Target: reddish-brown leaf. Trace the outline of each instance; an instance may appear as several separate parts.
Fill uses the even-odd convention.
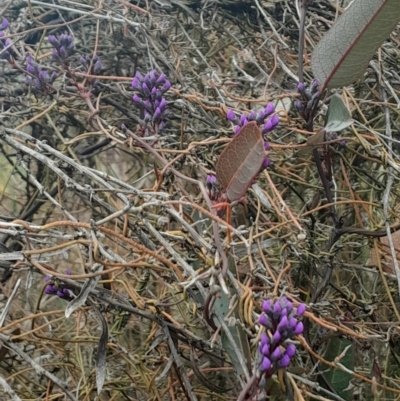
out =
[[[230,201],[235,201],[241,199],[262,167],[265,157],[264,143],[261,132],[256,122],[250,122],[243,127],[227,146],[221,154],[216,165],[216,174],[219,184],[225,189],[227,196]]]

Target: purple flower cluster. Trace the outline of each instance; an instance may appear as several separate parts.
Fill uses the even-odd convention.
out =
[[[279,118],[276,114],[272,115],[275,111],[274,105],[270,101],[265,108],[261,110],[257,113],[254,110],[247,114],[245,113],[238,118],[232,110],[228,110],[227,114],[227,118],[231,121],[236,124],[234,129],[236,135],[243,126],[252,121],[256,121],[258,125],[264,124],[261,130],[264,135],[277,127],[279,123]]]
[[[92,73],[97,76],[100,72],[102,66],[102,62],[101,61],[97,55],[95,55],[92,57],[88,55],[84,56],[80,56],[79,60],[83,68],[88,71],[90,66],[91,61],[92,61],[92,65],[91,69],[88,73]]]
[[[133,95],[133,101],[144,108],[144,119],[146,123],[150,123],[152,130],[151,134],[160,134],[164,129],[166,124],[165,120],[168,114],[167,106],[167,102],[163,95],[171,88],[171,83],[166,78],[164,74],[160,74],[155,70],[154,70],[144,76],[138,71],[136,73],[132,81],[132,88],[139,93]]]
[[[272,302],[269,300],[264,301],[262,307],[263,311],[259,318],[259,323],[267,329],[266,333],[262,334],[259,347],[260,365],[260,371],[263,373],[271,374],[274,369],[287,368],[296,352],[296,346],[292,343],[288,342],[288,340],[302,333],[304,329],[303,323],[298,320],[305,312],[306,308],[305,304],[301,304],[295,309],[290,301],[283,295],[279,300]]]
[[[262,134],[264,135],[272,131],[278,126],[279,122],[279,118],[276,114],[272,114],[276,111],[273,103],[269,102],[266,107],[258,112],[252,111],[248,114],[244,113],[238,118],[232,110],[228,110],[227,115],[228,120],[232,121],[236,125],[234,128],[235,135],[239,133],[240,129],[248,123],[252,121],[256,121],[258,125],[264,124],[261,130]],[[267,156],[264,161],[263,168],[268,168],[271,163],[270,159]],[[270,149],[270,145],[268,141],[264,141],[264,147],[267,153]]]
[[[63,299],[69,300],[71,299],[71,295],[68,289],[61,286],[60,285],[59,283],[55,281],[51,281],[51,277],[46,276],[48,277],[45,277],[45,282],[50,283],[44,288],[44,293],[48,295],[55,295]],[[68,269],[65,274],[71,275],[71,271]]]
[[[74,48],[74,44],[73,37],[67,34],[61,34],[58,38],[53,35],[48,35],[48,39],[50,43],[54,48],[52,52],[53,58],[60,62],[65,62],[72,53]]]
[[[38,90],[46,93],[50,91],[53,91],[50,86],[52,85],[57,76],[56,72],[52,72],[51,74],[47,71],[42,69],[40,65],[34,61],[31,55],[28,55],[27,60],[27,65],[26,70],[31,75],[26,76],[25,80],[27,84],[31,84]]]
[[[320,92],[318,91],[319,83],[315,79],[312,83],[310,88],[308,90],[305,86],[304,83],[300,82],[297,87],[298,91],[301,96],[301,100],[297,100],[295,103],[296,108],[305,121],[308,121],[311,115],[315,113],[315,109],[318,104],[320,96]]]
[[[9,58],[11,54],[10,54],[9,50],[6,50],[2,52],[2,50],[8,47],[11,43],[10,39],[1,39],[3,38],[5,34],[3,31],[8,28],[9,24],[9,23],[7,19],[3,17],[2,21],[0,24],[0,52],[2,53],[0,57],[3,58]]]

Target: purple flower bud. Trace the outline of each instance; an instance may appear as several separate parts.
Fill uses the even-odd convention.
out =
[[[259,322],[262,326],[267,327],[269,324],[269,319],[263,312],[259,317]]]
[[[51,279],[51,277],[50,276],[46,276],[44,279],[45,282],[49,282]]]
[[[165,98],[162,98],[160,103],[159,106],[162,111],[166,108],[167,104],[167,102]]]
[[[282,358],[279,362],[280,363],[278,363],[281,368],[287,368],[290,364],[290,357],[288,355],[284,354]]]
[[[50,78],[50,82],[53,83],[57,76],[57,74],[54,70],[54,73],[53,71]]]
[[[269,300],[264,300],[262,306],[262,310],[267,313],[269,313],[271,310],[271,301]]]
[[[166,79],[165,74],[162,73],[159,77],[156,82],[156,84],[160,86],[161,85],[165,84]]]
[[[262,124],[264,121],[267,115],[266,116],[266,112],[265,109],[263,109],[259,111],[256,118],[256,122],[259,124]]]
[[[248,121],[245,114],[242,114],[240,117],[240,124],[242,127],[248,123]]]
[[[270,356],[270,348],[269,344],[264,344],[261,349],[261,353],[265,356]]]
[[[270,143],[267,141],[265,141],[264,144],[264,148],[267,152],[268,151],[271,149]]]
[[[132,98],[135,103],[141,103],[141,101],[140,97],[136,94],[132,96],[134,97]]]
[[[51,35],[50,36],[49,34],[48,39],[50,43],[53,47],[58,47],[59,45],[59,43],[56,37],[57,36]]]
[[[311,94],[314,95],[317,91],[319,86],[319,82],[315,79],[314,79],[311,86]]]
[[[271,161],[267,156],[264,160],[262,167],[264,169],[268,169],[266,168],[270,167],[271,163]]]
[[[272,341],[273,344],[276,344],[280,342],[281,338],[282,337],[280,332],[278,331],[276,331],[273,336]]]
[[[234,133],[236,136],[239,132],[241,128],[240,126],[235,126],[234,129]]]
[[[285,354],[290,358],[294,358],[292,357],[294,356],[296,352],[296,348],[294,344],[290,343],[287,346]]]
[[[303,103],[301,101],[297,100],[295,103],[295,106],[298,111],[302,113],[302,111],[303,113],[305,109]]]
[[[281,347],[277,347],[273,352],[271,355],[271,360],[276,361],[281,358],[282,354],[282,352],[280,348]]]
[[[296,328],[298,322],[297,321],[294,317],[291,317],[289,320],[289,327],[292,331],[293,330]]]
[[[288,320],[287,316],[283,316],[279,323],[277,327],[279,329],[277,330],[283,331],[287,329],[288,327]]]
[[[297,308],[296,313],[299,316],[305,315],[304,314],[306,310],[306,305],[304,304],[299,304]]]
[[[234,111],[233,113],[233,110],[228,110],[227,115],[226,114],[227,119],[233,122],[237,119],[236,118]]]
[[[210,174],[208,175],[207,175],[206,179],[206,183],[207,187],[211,186],[216,184],[217,180],[215,176]]]
[[[166,126],[166,122],[165,121],[161,121],[158,126],[158,132],[162,132],[164,130]]]
[[[67,274],[65,275],[71,275],[72,272],[71,269],[67,269],[65,273]]]
[[[266,107],[265,109],[265,113],[267,117],[268,116],[272,114],[275,110],[275,107],[273,103],[271,102],[269,102]]]
[[[8,28],[9,26],[9,21],[5,18],[3,16],[2,21],[0,25],[0,30],[3,30]]]
[[[93,69],[94,74],[98,74],[100,71],[102,66],[102,62],[99,60],[95,62]]]
[[[261,364],[260,368],[263,372],[267,372],[270,369],[272,364],[269,358],[265,357],[264,357]]]
[[[249,120],[247,121],[252,121],[256,120],[256,115],[255,111],[252,110],[249,114],[247,118]]]
[[[142,90],[145,96],[148,97],[149,97],[151,93],[149,88],[147,84],[144,82],[142,85]]]
[[[273,309],[274,315],[279,315],[281,311],[281,309],[282,309],[280,304],[278,303],[280,302],[275,302],[273,306]]]
[[[35,72],[35,68],[30,64],[27,65],[27,70],[30,74],[34,74]]]
[[[139,81],[143,81],[143,77],[141,73],[138,71],[136,71],[135,76]]]
[[[298,322],[295,329],[294,330],[294,334],[297,335],[302,334],[304,330],[304,326],[302,322]]]
[[[305,83],[299,82],[297,86],[297,89],[300,91],[304,91],[305,87],[304,84]]]
[[[65,47],[66,46],[61,46],[58,50],[58,55],[59,53],[60,57],[64,58],[64,59],[68,57],[68,53]]]
[[[266,333],[262,333],[261,336],[260,341],[262,345],[269,344],[269,338],[267,334]]]
[[[263,133],[269,132],[276,128],[276,127],[279,123],[279,118],[277,115],[273,115],[272,117],[268,119],[264,126]]]
[[[161,111],[160,108],[156,108],[156,109],[153,116],[153,122],[157,123],[160,119],[161,115]]]
[[[163,88],[163,92],[164,92],[168,91],[171,87],[171,85],[170,81],[167,80],[164,85]]]

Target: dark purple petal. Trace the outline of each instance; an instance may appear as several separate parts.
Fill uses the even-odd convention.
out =
[[[165,109],[167,105],[167,102],[165,98],[162,98],[160,103],[159,106],[161,110]]]
[[[305,315],[304,314],[306,310],[306,305],[304,304],[299,304],[297,308],[296,313],[299,316]]]
[[[2,21],[0,25],[0,30],[3,30],[8,28],[9,26],[9,21],[5,18],[3,17]]]
[[[245,114],[242,114],[240,117],[240,124],[242,127],[248,123],[248,122],[247,118]]]
[[[269,344],[269,338],[267,334],[266,333],[262,333],[261,336],[260,341],[262,345]]]
[[[280,342],[281,338],[282,337],[280,332],[278,331],[276,331],[273,336],[272,341],[273,344],[276,344]]]
[[[271,161],[267,156],[264,160],[262,167],[264,169],[268,169],[266,168],[270,167],[271,163]]]
[[[264,357],[261,364],[260,369],[265,372],[269,370],[270,369],[272,364],[269,358],[265,357]]]
[[[289,320],[289,328],[293,330],[296,328],[298,322],[297,321],[294,317],[291,317]]]
[[[217,180],[215,176],[210,174],[208,175],[207,176],[206,180],[206,184],[207,186],[211,186],[215,184],[216,184]]]
[[[270,356],[270,345],[268,344],[264,344],[261,349],[261,353],[265,356]]]
[[[136,94],[132,96],[134,97],[132,98],[135,103],[141,103],[141,101],[140,97]]]
[[[271,102],[269,103],[268,103],[265,109],[265,113],[267,117],[268,116],[272,114],[275,110],[275,107],[273,103]]]
[[[254,121],[256,119],[256,115],[255,111],[251,111],[248,116],[248,118],[247,116],[248,121]]]
[[[278,325],[278,329],[281,331],[286,330],[288,327],[288,320],[287,316],[283,316]]]
[[[50,43],[53,47],[58,47],[59,45],[59,43],[56,37],[57,36],[51,35],[50,36],[49,34],[48,39]]]
[[[271,301],[269,300],[264,300],[262,306],[262,310],[267,313],[269,313],[271,310]]]
[[[277,347],[273,352],[271,355],[271,360],[276,361],[281,358],[282,354],[282,352],[280,348],[281,347]]]
[[[227,119],[233,122],[237,119],[236,118],[234,111],[233,113],[233,110],[228,110],[227,115],[226,114]]]
[[[294,334],[297,335],[302,334],[304,330],[304,326],[302,322],[298,322],[295,329],[294,330]]]
[[[278,363],[281,368],[287,368],[290,364],[290,358],[289,356],[285,354],[279,362],[280,363]]]
[[[163,91],[165,92],[169,90],[171,88],[171,84],[170,81],[167,80],[164,85],[163,87]]]
[[[262,326],[267,327],[269,324],[269,319],[263,312],[259,317],[259,322]]]
[[[278,303],[280,302],[275,302],[273,306],[273,309],[274,315],[279,315],[281,311],[281,309],[282,309],[280,304]]]
[[[294,344],[290,343],[290,345],[289,343],[286,349],[286,350],[285,354],[289,356],[289,358],[293,358],[293,356],[294,356],[296,352],[296,348]]]

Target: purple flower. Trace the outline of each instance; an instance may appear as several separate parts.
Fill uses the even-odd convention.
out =
[[[287,368],[290,364],[290,360],[291,360],[289,356],[285,354],[278,363],[281,368]]]
[[[268,357],[264,357],[261,364],[260,369],[261,367],[261,371],[265,372],[269,370],[271,368],[272,364],[269,358]]]
[[[290,365],[291,359],[296,355],[296,346],[289,341],[295,336],[299,335],[305,330],[302,322],[298,320],[305,312],[306,306],[300,303],[297,308],[293,308],[293,303],[284,296],[279,299],[273,302],[270,300],[265,300],[262,305],[262,312],[259,317],[259,323],[267,329],[266,333],[262,333],[258,350],[261,362],[260,367],[260,371],[269,375],[276,369],[286,368]],[[264,366],[264,358],[267,358],[270,364],[266,361]]]
[[[266,116],[268,116],[272,114],[275,110],[275,107],[273,103],[271,102],[266,106],[265,111]]]
[[[287,346],[286,351],[286,355],[288,355],[290,359],[291,358],[295,355],[296,351],[296,348],[294,344],[290,343]]]
[[[306,310],[306,305],[304,304],[299,304],[298,308],[297,306],[296,314],[299,316],[305,315],[304,314]]]
[[[25,82],[28,84],[32,84],[35,90],[45,93],[45,94],[54,92],[52,85],[55,80],[57,75],[55,71],[50,74],[49,75],[49,71],[42,69],[42,66],[34,61],[31,55],[28,56],[26,60],[27,64],[26,69],[29,74],[25,78]]]
[[[267,120],[263,128],[262,132],[265,133],[269,132],[276,128],[279,123],[279,118],[277,115],[273,115],[272,117]]]
[[[144,121],[152,124],[145,126],[147,133],[151,125],[151,132],[156,134],[161,133],[164,129],[166,124],[165,119],[168,113],[166,99],[163,97],[166,91],[170,90],[171,84],[166,78],[164,74],[160,74],[155,70],[154,70],[143,76],[138,70],[136,73],[132,81],[131,85],[134,90],[138,92],[133,97],[134,102],[144,107]]]
[[[74,46],[73,36],[66,34],[61,34],[58,38],[53,35],[48,35],[48,39],[50,43],[54,48],[52,52],[53,58],[59,62],[65,62],[72,53]]]
[[[235,113],[231,110],[228,110],[227,115],[227,119],[233,122],[237,121],[236,120],[236,116]]]
[[[0,24],[0,30],[2,31],[8,28],[9,26],[9,22],[6,18],[2,17],[2,22]]]

